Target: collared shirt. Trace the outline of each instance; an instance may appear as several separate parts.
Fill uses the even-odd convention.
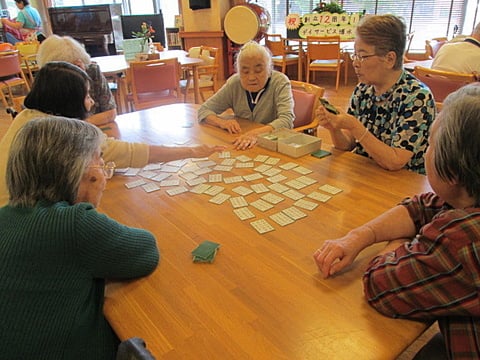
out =
[[[386,316],[419,320],[438,320],[439,326],[445,340],[448,354],[451,359],[480,359],[480,353],[480,207],[461,209],[454,209],[443,201],[435,193],[426,193],[403,201],[417,229],[417,236],[394,251],[377,257],[372,260],[363,277],[365,295],[370,305]]]
[[[405,168],[423,174],[425,173],[424,164],[424,153],[427,147],[429,129],[435,117],[436,112],[433,97],[429,89],[409,72],[403,71],[397,82],[385,93],[380,96],[375,94],[373,85],[361,83],[356,86],[352,95],[348,113],[354,116],[377,138],[387,145],[392,147],[404,149],[414,153]],[[358,142],[355,149],[356,154],[368,156],[362,145]]]
[[[432,64],[432,68],[436,70],[465,73],[476,73],[480,74],[480,42],[472,37],[467,37],[464,41],[449,43],[442,46],[437,53]]]

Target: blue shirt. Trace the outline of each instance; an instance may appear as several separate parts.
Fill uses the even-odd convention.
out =
[[[413,152],[413,156],[407,164],[405,168],[425,175],[424,156],[428,143],[429,130],[436,114],[435,102],[429,89],[405,69],[395,84],[385,93],[380,96],[375,95],[374,86],[361,83],[356,86],[351,98],[348,113],[356,117],[377,138],[389,146],[403,149]],[[354,150],[357,154],[368,156],[362,145],[358,142]]]

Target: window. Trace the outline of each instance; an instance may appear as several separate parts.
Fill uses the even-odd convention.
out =
[[[424,49],[426,39],[443,36],[451,38],[455,35],[455,30],[462,34],[470,34],[476,22],[478,22],[476,9],[479,5],[480,0],[354,0],[338,0],[337,2],[348,12],[364,12],[368,14],[380,14],[391,13],[403,17],[407,26],[407,32],[415,32],[412,43],[411,49]],[[318,4],[320,0],[258,0],[257,4],[264,7],[270,13],[272,20],[269,32],[286,35],[284,20],[287,13],[297,13],[301,15],[311,12]]]

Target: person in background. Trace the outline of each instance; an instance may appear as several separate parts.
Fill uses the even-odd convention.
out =
[[[424,155],[427,145],[428,132],[436,114],[434,99],[429,89],[403,68],[403,57],[406,41],[406,27],[401,19],[393,15],[367,15],[361,19],[356,29],[354,52],[352,56],[353,66],[360,82],[354,89],[347,113],[342,112],[338,115],[328,112],[325,107],[319,106],[316,111],[320,125],[328,130],[335,148],[348,151],[354,150],[355,153],[372,158],[382,169],[397,170],[404,168],[424,174]]]
[[[94,102],[89,94],[89,77],[83,70],[76,66],[66,62],[49,62],[42,67],[37,74],[31,90],[24,100],[25,109],[18,114],[0,141],[0,207],[8,202],[8,192],[5,182],[7,156],[13,139],[19,130],[28,123],[49,114],[85,120]],[[107,138],[103,148],[103,158],[108,162],[113,161],[119,167],[142,167],[149,163],[164,162],[180,159],[200,157],[205,157],[224,150],[225,146],[198,145],[194,146],[174,146],[150,145],[142,143],[131,143],[111,138]]]
[[[107,80],[96,63],[92,62],[90,56],[79,42],[69,36],[50,35],[40,46],[37,56],[37,61],[40,68],[47,63],[53,61],[64,61],[73,64],[86,71],[92,81],[90,94],[95,103],[90,112],[87,121],[96,125],[102,125],[114,121],[117,114],[115,101],[108,84]]]
[[[262,133],[267,133],[279,128],[292,128],[294,119],[293,106],[293,100],[290,81],[283,73],[273,70],[271,55],[266,48],[254,41],[249,41],[241,48],[236,59],[236,67],[237,73],[230,77],[221,89],[200,106],[198,113],[198,121],[227,130],[230,134],[239,134],[234,143],[235,148],[242,150],[254,147],[257,141],[257,136]],[[244,133],[236,119],[224,119],[218,115],[229,109],[233,110],[235,117],[247,119],[264,125],[254,130]]]
[[[475,27],[470,37],[465,38],[463,41],[448,43],[442,46],[437,53],[433,60],[432,67],[433,69],[437,70],[461,73],[474,73],[478,74],[480,80],[480,21]]]
[[[0,345],[4,359],[114,359],[119,341],[103,314],[105,279],[125,280],[146,276],[155,270],[160,258],[154,235],[146,230],[126,226],[96,211],[107,181],[100,147],[105,138],[99,129],[85,121],[50,116],[27,123],[20,129],[10,149],[6,173],[8,189],[11,195],[9,204],[0,209],[0,286],[2,293],[0,300]]]
[[[5,29],[7,43],[15,44],[18,42],[39,40],[41,42],[46,39],[41,31],[42,27],[42,23],[40,15],[37,9],[33,8],[30,4],[28,0],[15,0],[15,4],[19,10],[16,20],[12,20],[5,18],[0,19]]]
[[[442,334],[434,337],[433,342],[441,345],[432,346],[428,344],[418,355],[418,359],[480,359],[480,299],[477,292],[480,287],[480,165],[480,144],[477,140],[480,136],[480,83],[475,83],[463,87],[447,97],[437,119],[432,126],[425,161],[427,177],[433,191],[405,199],[400,204],[364,225],[352,230],[344,237],[334,240],[327,240],[314,254],[315,263],[325,278],[337,274],[348,267],[363,249],[375,243],[390,241],[383,252],[372,260],[363,277],[365,296],[370,305],[386,316],[428,321],[437,320]],[[443,356],[429,351],[442,352]]]

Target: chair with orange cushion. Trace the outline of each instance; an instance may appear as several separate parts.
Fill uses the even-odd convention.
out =
[[[318,125],[318,120],[315,115],[315,110],[319,103],[319,99],[324,96],[325,89],[316,85],[299,81],[291,80],[292,93],[294,101],[294,110],[295,118],[293,126],[295,131],[300,132],[304,132],[312,135],[316,135]]]
[[[14,96],[12,90],[13,87],[22,86],[27,93],[30,91],[30,87],[21,67],[20,58],[18,51],[14,50],[15,51],[8,51],[8,54],[2,55],[0,57],[0,94],[1,100],[5,109],[9,107],[9,103],[5,94],[4,91],[6,89],[8,93],[8,98],[13,106],[13,100]]]
[[[127,73],[127,81],[132,91],[128,96],[129,103],[132,103],[135,110],[145,109],[161,105],[179,102],[180,91],[179,87],[180,75],[180,66],[177,58],[172,59],[141,61],[136,61],[130,62],[130,66]]]
[[[458,73],[436,70],[419,66],[414,67],[414,74],[418,79],[429,87],[434,97],[438,110],[441,110],[444,99],[452,92],[469,83],[477,81],[474,74]]]

